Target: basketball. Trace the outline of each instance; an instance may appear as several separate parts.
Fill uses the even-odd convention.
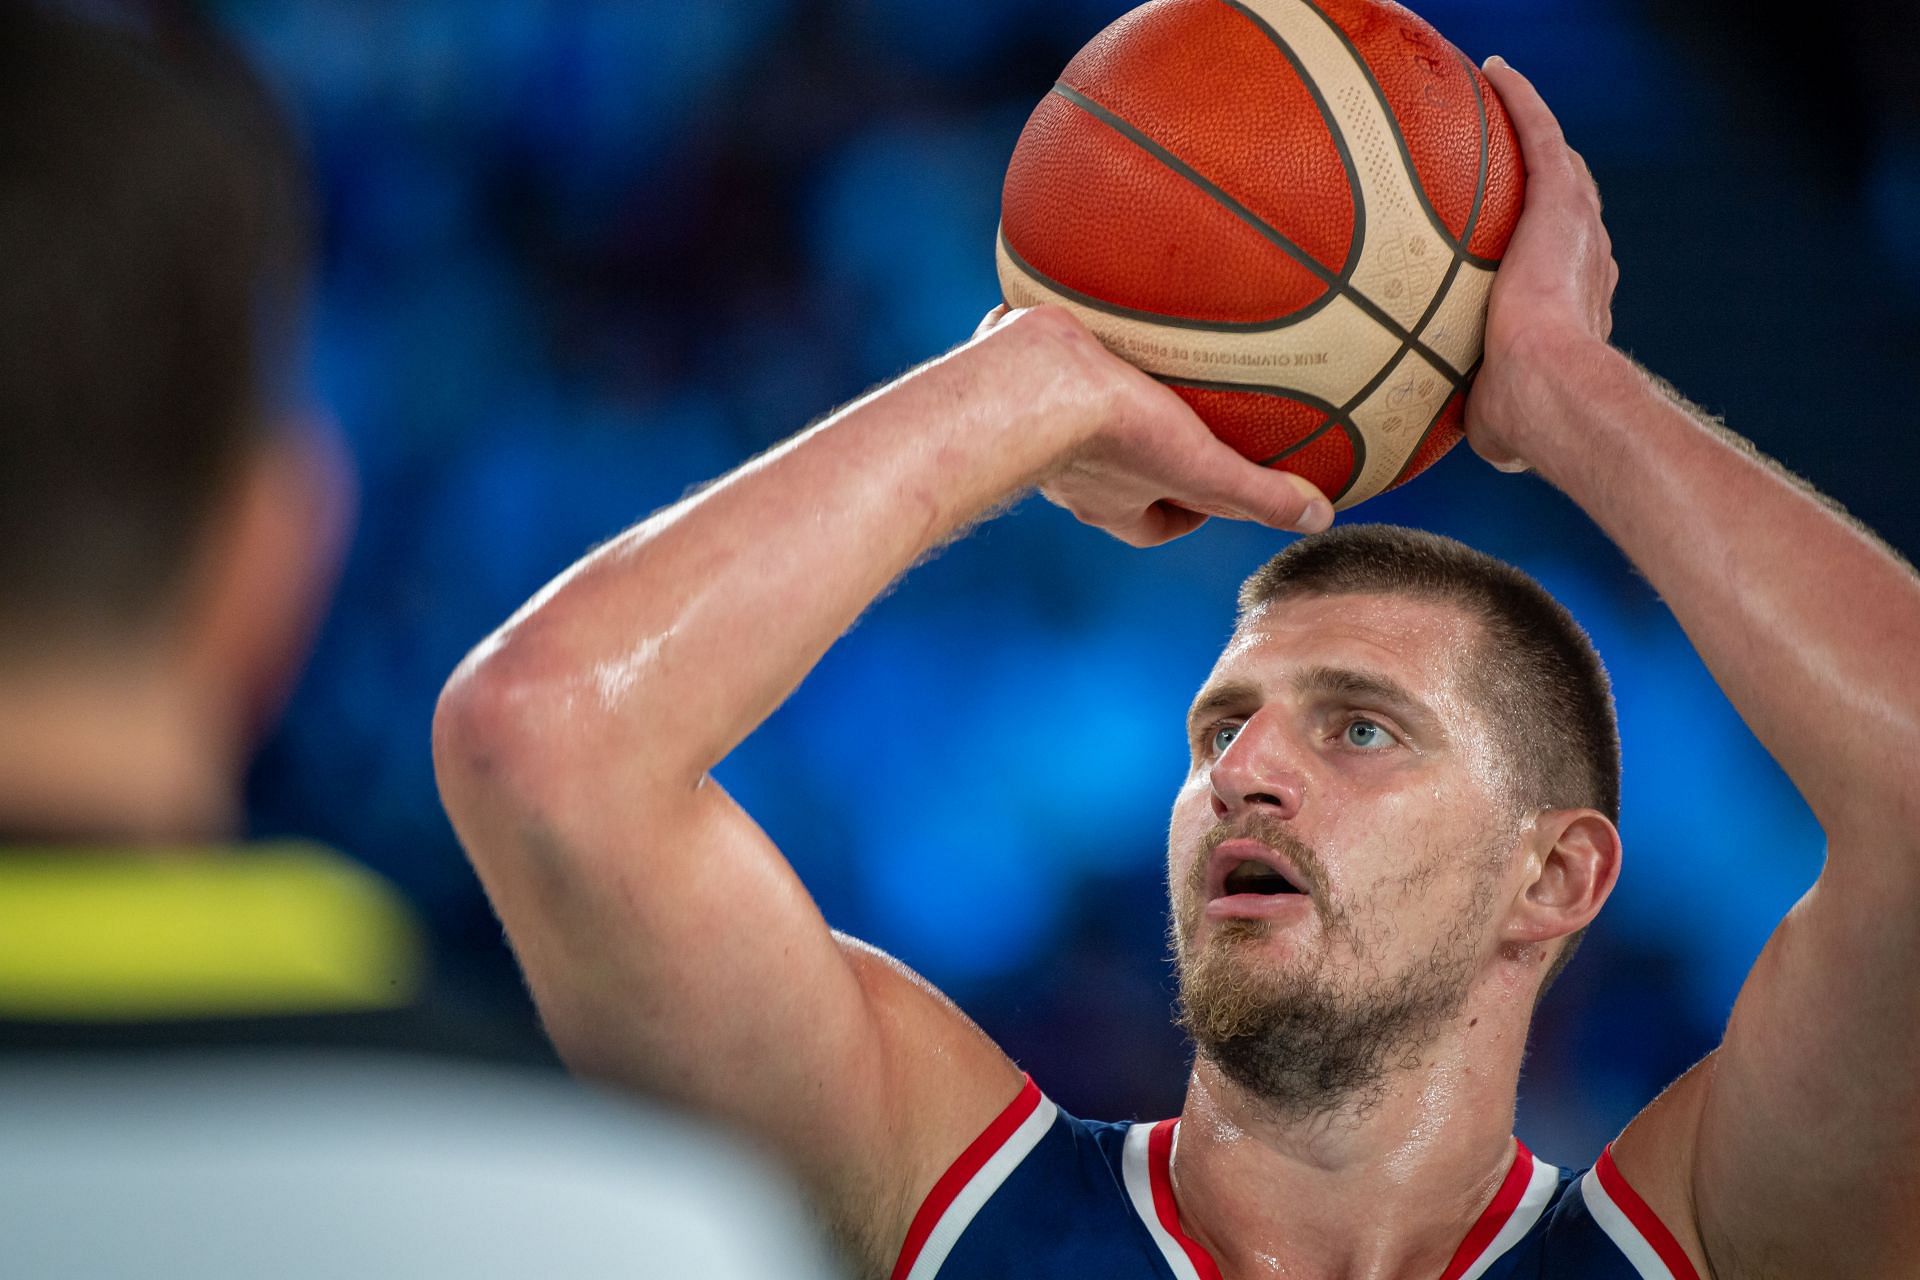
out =
[[[1475,65],[1418,16],[1386,0],[1154,0],[1122,16],[1076,55],[1025,126],[1006,172],[996,260],[1008,305],[1058,304],[1073,310],[1110,349],[1170,386],[1226,442],[1249,459],[1306,476],[1344,509],[1415,477],[1461,440],[1465,399],[1481,355],[1489,289],[1523,203],[1524,176],[1515,136],[1500,102]]]

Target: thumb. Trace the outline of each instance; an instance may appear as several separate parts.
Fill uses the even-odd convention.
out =
[[[1210,498],[1237,515],[1273,528],[1306,533],[1322,532],[1332,525],[1334,514],[1332,504],[1318,487],[1300,475],[1260,465],[1244,458],[1223,443],[1217,451],[1209,450],[1209,474],[1205,479]]]

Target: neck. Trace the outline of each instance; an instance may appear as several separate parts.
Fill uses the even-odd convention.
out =
[[[238,751],[230,731],[191,690],[162,670],[121,662],[104,662],[79,669],[54,672],[10,669],[0,683],[0,838],[147,843],[207,841],[231,836],[239,826]]]
[[[1491,1201],[1513,1161],[1512,1124],[1531,993],[1482,987],[1443,1034],[1402,1065],[1367,1100],[1306,1117],[1279,1117],[1203,1057],[1195,1062],[1171,1170],[1183,1225],[1212,1255],[1226,1277],[1310,1277],[1319,1280],[1434,1280],[1442,1274],[1469,1227]]]

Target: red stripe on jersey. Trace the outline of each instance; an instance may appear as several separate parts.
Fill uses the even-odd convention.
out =
[[[1509,1170],[1496,1194],[1462,1241],[1440,1280],[1457,1280],[1478,1260],[1509,1220],[1524,1196],[1534,1174],[1534,1161],[1530,1151],[1515,1138],[1516,1152]]]
[[[1699,1280],[1698,1274],[1682,1247],[1653,1210],[1630,1186],[1613,1161],[1610,1142],[1596,1163],[1595,1172],[1605,1192],[1655,1252],[1677,1280]]]
[[[1204,1247],[1186,1235],[1182,1229],[1171,1183],[1170,1163],[1176,1119],[1168,1119],[1158,1123],[1150,1130],[1148,1145],[1148,1164],[1155,1211],[1162,1227],[1182,1248],[1201,1280],[1222,1280],[1217,1266]]]
[[[1019,1094],[961,1154],[934,1185],[913,1220],[892,1273],[892,1280],[904,1280],[941,1217],[966,1185],[1040,1105],[1041,1091],[1028,1075]]]

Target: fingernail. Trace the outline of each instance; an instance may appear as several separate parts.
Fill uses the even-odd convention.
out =
[[[1487,58],[1483,64],[1483,69],[1510,69],[1510,64],[1500,55],[1495,54]]]

